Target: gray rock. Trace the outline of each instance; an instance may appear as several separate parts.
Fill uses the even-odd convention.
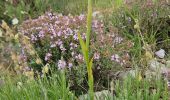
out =
[[[165,54],[165,50],[164,49],[160,49],[160,50],[155,52],[156,55],[160,58],[164,58]]]
[[[166,67],[165,64],[163,64],[159,62],[155,59],[153,59],[149,61],[149,69],[156,72],[160,71],[161,68],[165,68]]]

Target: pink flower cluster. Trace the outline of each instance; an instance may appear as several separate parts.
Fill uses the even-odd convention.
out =
[[[77,33],[80,33],[83,39],[85,40],[86,38],[86,16],[82,14],[78,16],[74,16],[70,15],[66,16],[59,14],[51,13],[47,12],[47,13],[41,16],[40,16],[36,19],[30,19],[23,22],[19,28],[19,32],[20,32],[29,37],[31,42],[35,48],[35,49],[41,57],[44,63],[52,63],[56,65],[57,65],[58,69],[71,68],[78,65],[83,63],[84,59],[80,49],[81,48],[78,40],[78,36]],[[109,58],[111,62],[115,62],[121,65],[125,65],[129,59],[128,55],[124,54],[123,52],[128,50],[126,49],[131,47],[131,42],[124,43],[125,39],[120,36],[117,29],[112,27],[108,27],[109,31],[105,31],[106,34],[104,34],[104,23],[100,20],[94,17],[92,23],[92,36],[90,44],[92,50],[93,58],[95,63],[100,63],[103,58],[105,59],[105,57]],[[120,46],[117,45],[124,45],[122,46],[126,48],[119,47],[121,48],[116,48]],[[30,58],[25,56],[23,56],[24,57],[28,59]],[[119,52],[116,55],[115,52]],[[23,46],[21,47],[25,47],[27,46]]]
[[[117,62],[118,63],[123,66],[124,64],[125,66],[128,62],[127,63],[127,58],[129,61],[130,57],[128,53],[125,53],[124,55],[120,57],[118,54],[113,54],[111,57],[111,61]]]
[[[68,57],[66,57],[62,60],[58,59],[52,62],[56,62],[58,66],[58,69],[62,69],[66,67],[66,66],[71,67],[75,64],[73,62],[78,61],[76,62],[81,63],[84,59],[81,53],[80,52],[80,47],[77,34],[79,32],[84,40],[85,38],[86,40],[86,33],[85,35],[86,29],[86,16],[82,14],[78,16],[73,16],[71,15],[65,16],[61,14],[57,14],[48,12],[47,13],[41,16],[40,16],[36,19],[30,19],[23,22],[19,28],[19,32],[20,32],[29,37],[31,41],[34,45],[35,49],[40,48],[41,50],[44,54],[43,60],[46,62],[48,62],[53,59],[57,59],[53,57],[55,57],[55,55],[64,56],[66,55]],[[98,34],[103,34],[104,30],[104,25],[102,21],[95,18],[93,18],[92,27],[92,32]],[[95,59],[99,59],[100,58],[98,53],[97,53],[94,55]],[[59,53],[61,54],[57,54],[52,51],[56,49],[62,52],[60,52]],[[41,48],[45,46],[48,46],[44,49],[45,48]],[[67,61],[71,61],[72,62],[67,62]]]

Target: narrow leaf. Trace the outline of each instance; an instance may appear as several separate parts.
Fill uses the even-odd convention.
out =
[[[88,72],[88,76],[89,82],[88,81],[89,86],[90,90],[89,88],[90,100],[94,100],[94,95],[93,86],[94,86],[93,82],[94,84],[93,79],[93,74],[92,70],[93,62],[93,58],[92,58],[89,63],[87,67]]]
[[[82,50],[82,52],[86,61],[88,61],[88,56],[87,55],[88,49],[86,47],[85,43],[82,38],[79,32],[78,35],[79,40]]]
[[[86,39],[86,47],[89,48],[90,38],[91,29],[92,21],[92,0],[88,0],[88,8],[87,21],[87,26]]]

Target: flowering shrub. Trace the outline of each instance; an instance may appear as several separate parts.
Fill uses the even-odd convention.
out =
[[[36,50],[42,59],[44,63],[53,63],[58,64],[58,68],[60,69],[62,67],[59,67],[62,63],[61,57],[63,57],[63,61],[64,59],[66,63],[63,65],[71,67],[77,63],[81,63],[83,61],[83,57],[80,53],[79,47],[80,48],[78,41],[77,33],[80,32],[82,36],[83,39],[85,39],[85,27],[84,27],[86,24],[85,19],[86,21],[86,17],[85,15],[75,16],[74,17],[70,15],[68,16],[64,16],[60,14],[58,14],[46,13],[46,14],[39,17],[38,19],[28,20],[23,23],[20,28],[19,31],[30,38],[31,41],[34,45],[36,49]],[[104,33],[103,32],[103,25],[102,21],[96,20],[94,20],[93,23],[93,33],[100,34]]]
[[[30,19],[23,22],[19,28],[19,32],[27,36],[34,47],[36,52],[41,59],[43,64],[46,65],[47,63],[51,65],[51,66],[57,66],[57,68],[55,67],[53,68],[58,70],[65,69],[70,69],[71,71],[68,70],[68,75],[72,76],[74,76],[70,78],[72,84],[73,83],[78,82],[78,84],[84,81],[84,79],[79,79],[85,77],[86,73],[83,61],[84,61],[83,55],[79,52],[81,52],[77,34],[79,32],[84,40],[86,39],[85,33],[86,29],[86,16],[82,14],[78,16],[71,16],[73,15],[64,16],[60,14],[50,13],[49,12],[39,17],[36,19]],[[90,46],[92,54],[94,61],[94,66],[93,70],[98,70],[107,69],[109,70],[113,68],[122,66],[126,66],[129,64],[129,60],[130,58],[128,54],[128,50],[132,45],[131,41],[126,41],[124,38],[117,34],[119,33],[113,29],[115,28],[109,28],[109,31],[105,30],[104,23],[102,20],[97,18],[98,17],[93,17],[92,26],[92,37],[90,41],[91,45]],[[40,70],[42,69],[40,64],[37,64],[35,59],[31,59],[30,53],[28,53],[27,48],[27,44],[23,44],[22,47],[23,53],[22,51],[23,60],[29,62],[28,66],[33,68],[36,69]],[[97,79],[98,75],[102,74],[100,72],[95,74],[94,78]],[[117,55],[117,57],[114,59],[113,55]],[[82,67],[75,67],[77,66],[84,66]],[[104,76],[100,77],[101,79]],[[76,76],[77,79],[75,79]]]

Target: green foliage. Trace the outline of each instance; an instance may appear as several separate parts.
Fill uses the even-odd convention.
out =
[[[20,21],[22,21],[31,17],[32,18],[38,17],[38,16],[43,14],[47,11],[53,10],[51,11],[56,12],[57,12],[65,14],[70,14],[68,13],[76,14],[84,12],[86,8],[86,2],[84,1],[68,0],[19,0],[18,2],[14,4],[12,1],[1,1],[0,4],[2,8],[3,11],[0,12],[2,13],[1,15],[2,17],[7,16],[11,18],[17,17]],[[5,12],[5,15],[4,14]]]
[[[65,78],[65,73],[63,72],[55,72],[52,76],[48,78],[45,76],[42,78],[36,80],[32,80],[26,81],[25,82],[24,77],[22,77],[14,82],[11,78],[7,77],[4,86],[0,88],[0,97],[1,99],[16,100],[20,100],[24,99],[29,100],[48,100],[48,99],[53,100],[60,100],[58,99],[67,100],[74,100],[76,99],[74,95],[74,94],[69,91],[68,85]]]
[[[124,82],[117,81],[115,82],[115,86],[116,96],[114,97],[116,100],[120,100],[124,99],[131,100],[135,99],[138,100],[159,100],[161,99],[166,100],[170,97],[168,96],[169,94],[167,88],[165,88],[166,86],[165,82],[161,79],[157,79],[156,81],[155,79],[148,81],[150,80],[144,79],[140,81],[129,76],[124,80]]]

